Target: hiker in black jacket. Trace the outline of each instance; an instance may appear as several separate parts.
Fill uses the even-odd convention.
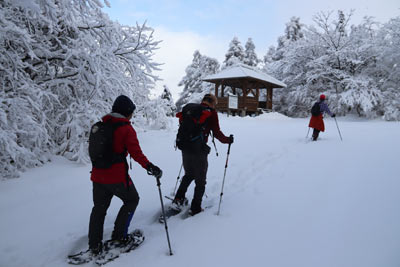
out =
[[[213,132],[213,136],[219,140],[222,143],[228,144],[233,143],[234,139],[232,135],[228,137],[224,135],[220,129],[218,115],[215,109],[217,102],[217,98],[211,94],[206,94],[203,98],[201,104],[188,104],[176,115],[180,120],[181,125],[188,108],[196,108],[201,110],[201,113],[197,120],[203,125],[196,143],[195,148],[180,147],[182,154],[183,165],[185,172],[172,204],[171,208],[177,210],[178,212],[182,210],[182,206],[187,202],[185,196],[187,189],[193,180],[195,181],[194,195],[191,204],[189,214],[194,215],[202,211],[201,203],[205,190],[208,162],[207,158],[210,151],[210,147],[206,145],[211,130]]]

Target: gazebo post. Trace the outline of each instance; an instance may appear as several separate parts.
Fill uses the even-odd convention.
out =
[[[272,109],[272,97],[273,91],[272,87],[268,87],[267,90],[267,109],[273,110]]]
[[[245,82],[244,80],[242,84],[243,90],[243,109],[242,113],[245,117],[247,110],[247,97],[248,91],[247,87],[248,85],[246,79]]]
[[[256,88],[256,94],[257,104],[258,102],[257,108],[259,108],[259,96],[260,90],[259,89],[259,85],[257,85]],[[256,114],[258,114],[258,109],[257,112]]]
[[[219,82],[215,83],[215,95],[218,99],[218,91],[219,83],[217,83]]]

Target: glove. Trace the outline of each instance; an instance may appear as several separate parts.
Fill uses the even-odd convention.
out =
[[[336,114],[333,114],[332,116],[333,118],[336,117]]]
[[[152,164],[153,163],[148,163],[147,167],[146,168],[148,174],[151,175],[155,176],[158,180],[159,179],[162,177],[162,170],[158,167]]]
[[[231,134],[229,137],[229,144],[232,144],[234,141],[234,136]]]

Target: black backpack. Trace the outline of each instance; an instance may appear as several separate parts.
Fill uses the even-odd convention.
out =
[[[190,103],[183,107],[181,114],[178,113],[181,118],[179,127],[176,139],[176,145],[179,149],[183,151],[187,151],[197,153],[203,151],[209,152],[210,148],[206,145],[205,140],[204,132],[207,121],[207,119],[211,114],[211,109],[200,104]]]
[[[89,140],[89,154],[93,167],[100,169],[106,169],[111,167],[114,163],[126,161],[125,152],[119,154],[113,153],[113,135],[115,130],[119,127],[130,123],[128,122],[121,122],[117,123],[105,122],[99,121],[92,126],[90,131]]]
[[[320,107],[320,103],[318,102],[316,102],[311,109],[311,112],[312,116],[319,116],[321,113]]]

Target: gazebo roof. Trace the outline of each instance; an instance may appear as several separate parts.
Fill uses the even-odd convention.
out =
[[[246,80],[255,84],[256,83],[265,87],[280,88],[286,87],[286,84],[259,70],[250,66],[242,64],[238,64],[226,69],[225,69],[218,73],[204,77],[202,80],[205,81],[214,83],[221,82],[226,85],[235,87],[239,87],[240,80]]]

